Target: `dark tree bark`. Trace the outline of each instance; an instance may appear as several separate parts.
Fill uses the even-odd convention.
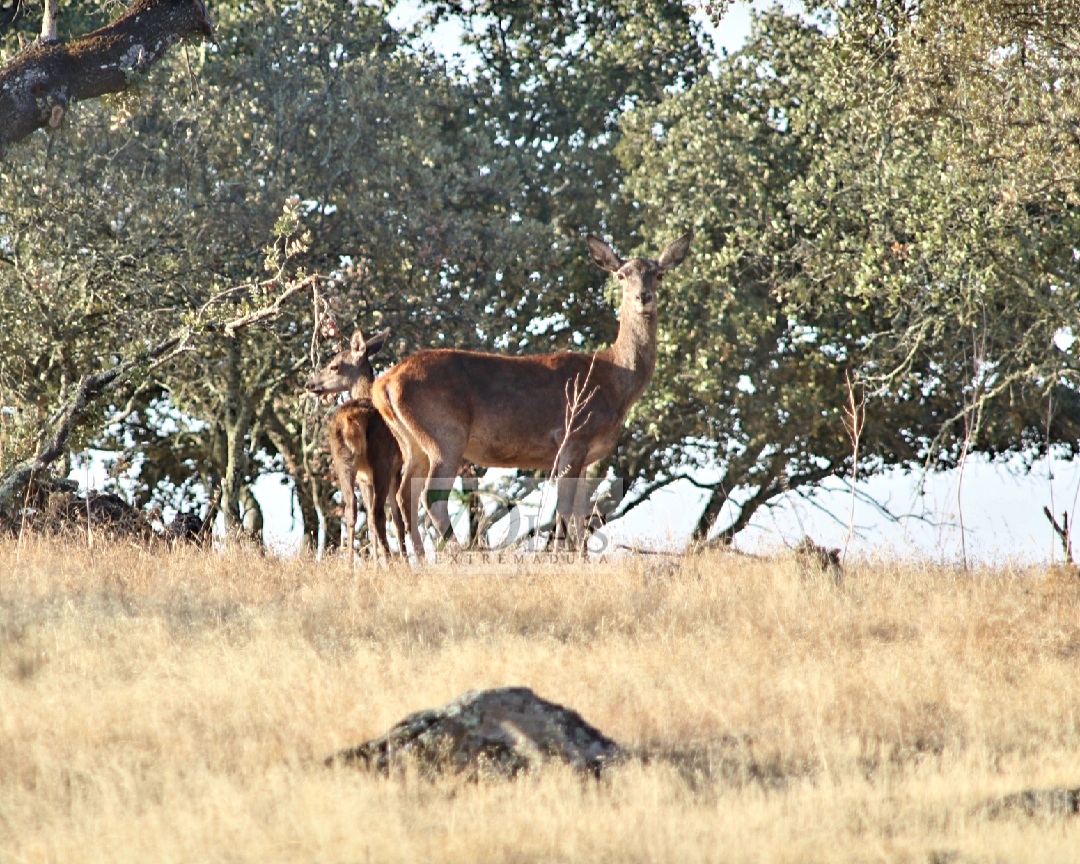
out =
[[[724,507],[728,500],[728,495],[724,484],[720,483],[713,487],[706,505],[697,522],[691,536],[691,544],[702,544],[706,542]],[[728,532],[722,532],[719,536],[721,545],[729,545],[732,537]]]
[[[15,56],[0,73],[0,153],[40,128],[57,128],[71,103],[127,90],[136,74],[143,72],[163,56],[168,49],[187,36],[196,35],[213,39],[213,27],[203,0],[137,0],[125,15],[105,27],[68,42],[49,43],[39,40]]]
[[[826,467],[790,476],[783,474],[782,464],[773,463],[760,481],[756,493],[746,501],[740,504],[737,516],[710,540],[709,537],[729,497],[723,481],[711,487],[712,492],[704,510],[695,526],[691,539],[691,543],[713,548],[731,546],[736,535],[748,525],[756,511],[783,492],[814,485],[835,474],[835,468],[830,464]]]
[[[242,501],[249,468],[249,462],[247,441],[257,418],[253,403],[262,397],[257,392],[254,399],[250,399],[241,376],[241,348],[238,337],[233,336],[229,341],[225,371],[226,385],[226,396],[223,423],[226,437],[225,458],[225,472],[222,484],[221,510],[224,514],[226,535],[230,536],[245,533],[246,526],[243,519]]]

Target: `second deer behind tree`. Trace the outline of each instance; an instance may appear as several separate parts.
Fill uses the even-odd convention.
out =
[[[306,391],[317,396],[348,391],[351,398],[331,415],[328,432],[330,452],[336,478],[343,496],[349,559],[353,559],[357,513],[357,485],[363,498],[375,555],[390,553],[386,532],[386,505],[390,505],[401,554],[404,554],[406,530],[397,500],[403,462],[401,452],[393,435],[372,403],[371,392],[375,376],[370,360],[384,345],[390,330],[385,330],[367,340],[359,327],[352,335],[349,348],[337,355],[307,382]]]

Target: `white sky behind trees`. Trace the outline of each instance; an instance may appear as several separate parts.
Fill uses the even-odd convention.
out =
[[[736,537],[736,546],[746,551],[769,552],[796,545],[805,534],[824,546],[844,548],[853,557],[911,557],[946,563],[1005,563],[1028,564],[1063,560],[1060,543],[1042,512],[1046,505],[1059,517],[1066,510],[1072,525],[1080,496],[1080,465],[1060,459],[1041,458],[1026,472],[1018,459],[993,465],[984,457],[972,457],[963,469],[934,473],[891,471],[858,484],[854,500],[846,481],[836,477],[813,491],[785,494],[759,510],[748,527]],[[708,495],[684,480],[654,494],[651,500],[605,528],[609,548],[632,547],[676,550],[685,547]],[[302,534],[292,515],[291,487],[282,475],[266,475],[255,484],[255,493],[263,508],[268,545],[285,555],[298,548]],[[717,46],[734,53],[750,35],[750,4],[735,2],[713,35]],[[447,23],[430,39],[431,46],[448,55],[460,48],[460,31]],[[418,0],[403,0],[390,18],[393,25],[401,27],[414,23],[419,13]],[[105,478],[100,460],[94,459],[89,471],[84,465],[72,473],[74,478],[100,487]],[[715,481],[719,471],[703,468],[696,475],[700,481]],[[786,11],[797,11],[802,5],[788,0],[780,4]],[[725,510],[719,523],[729,523],[732,514]],[[772,5],[757,1],[757,9]]]

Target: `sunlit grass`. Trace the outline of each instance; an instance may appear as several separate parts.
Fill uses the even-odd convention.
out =
[[[1080,580],[1066,572],[1015,569],[969,573],[920,565],[878,564],[850,567],[841,586],[788,560],[762,561],[718,554],[681,560],[647,557],[598,564],[467,564],[352,571],[343,563],[182,550],[167,556],[118,546],[89,550],[26,538],[0,542],[0,861],[1008,861],[1076,861],[1080,821],[986,816],[982,802],[1027,787],[1080,786]],[[508,785],[387,779],[322,767],[325,755],[379,734],[408,712],[445,703],[468,689],[521,684],[578,712],[640,757],[597,784],[556,769]]]

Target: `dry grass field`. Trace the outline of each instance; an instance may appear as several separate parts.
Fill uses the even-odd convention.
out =
[[[1078,861],[1080,818],[987,812],[984,802],[1021,789],[1080,785],[1080,578],[1060,571],[1004,569],[970,573],[905,563],[850,567],[841,586],[788,560],[762,561],[721,554],[677,560],[652,557],[597,563],[464,564],[352,571],[340,561],[281,560],[245,553],[181,551],[168,555],[120,547],[89,549],[29,539],[0,541],[0,862],[553,862]],[[445,703],[468,689],[518,684],[579,711],[592,725],[644,756],[593,782],[554,767],[514,782],[429,781],[414,775],[385,778],[322,765],[327,754],[381,733],[408,712]]]

